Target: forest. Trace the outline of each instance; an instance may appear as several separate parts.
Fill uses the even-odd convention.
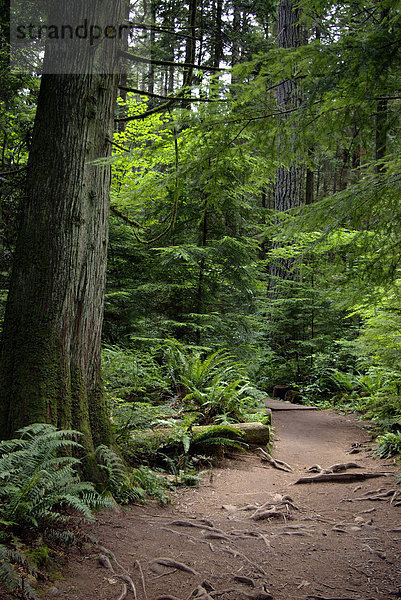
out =
[[[272,432],[268,417],[259,415],[263,398],[274,395],[295,403],[356,413],[374,426],[377,455],[387,457],[401,454],[401,147],[401,10],[395,0],[377,0],[334,3],[324,0],[165,0],[53,3],[48,22],[64,22],[68,5],[78,24],[91,9],[99,23],[125,23],[127,35],[102,55],[95,43],[90,72],[55,70],[57,48],[28,49],[27,65],[15,68],[10,30],[10,2],[3,0],[0,4],[0,206],[0,315],[2,334],[0,365],[0,582],[16,597],[36,597],[21,573],[44,559],[26,551],[35,530],[68,544],[78,535],[70,516],[59,507],[76,510],[88,518],[97,507],[141,501],[149,494],[166,503],[174,486],[198,484],[200,468],[208,468],[219,453],[245,445],[236,424],[259,421]],[[76,49],[67,43],[63,60]]]

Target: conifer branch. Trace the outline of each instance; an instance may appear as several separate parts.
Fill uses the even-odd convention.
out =
[[[134,93],[138,95],[145,96],[152,98],[160,99],[168,101],[177,99],[178,100],[184,99],[180,96],[166,96],[143,90],[122,85],[118,85],[119,89],[123,91],[128,92]],[[210,99],[194,97],[189,97],[187,98],[183,98],[187,101],[191,102],[198,102],[209,103],[218,102],[222,103],[224,102],[228,102],[228,99]]]
[[[125,58],[134,62],[138,62],[146,64],[150,64],[160,66],[170,66],[180,67],[186,69],[196,69],[205,71],[220,72],[229,70],[224,68],[202,65],[195,64],[191,63],[181,63],[172,61],[156,59],[152,59],[133,54],[130,52],[124,51],[120,51],[119,54],[122,58]]]

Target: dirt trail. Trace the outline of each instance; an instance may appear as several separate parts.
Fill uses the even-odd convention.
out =
[[[363,498],[401,489],[396,484],[396,467],[392,461],[381,461],[370,456],[370,438],[352,416],[340,416],[331,411],[274,410],[275,446],[273,456],[291,465],[293,472],[284,472],[261,462],[258,452],[229,459],[210,476],[205,476],[201,488],[178,490],[174,505],[163,508],[154,505],[143,507],[135,506],[116,514],[106,513],[91,530],[101,544],[114,553],[121,566],[114,565],[117,574],[127,570],[135,583],[138,600],[250,600],[295,600],[299,599],[336,600],[390,600],[401,596],[401,508],[392,494],[377,501]],[[43,598],[57,597],[70,600],[118,600],[125,584],[100,564],[95,553],[73,559],[65,579],[43,594]],[[315,464],[325,467],[352,461],[363,467],[350,472],[373,472],[390,471],[391,475],[359,482],[340,483],[334,482],[292,485],[300,476],[311,475],[305,470]],[[153,562],[162,556],[190,567],[191,572]],[[272,511],[262,520],[257,517],[267,510]],[[128,590],[127,599],[134,598],[133,592]],[[264,510],[257,509],[268,502]]]

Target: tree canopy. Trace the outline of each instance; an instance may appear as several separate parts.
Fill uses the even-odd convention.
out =
[[[283,386],[301,401],[321,402],[362,393],[365,377],[377,383],[365,406],[396,422],[401,412],[398,391],[399,264],[400,166],[400,11],[396,2],[317,2],[212,0],[180,2],[166,0],[121,8],[129,34],[119,51],[124,66],[111,88],[120,90],[112,114],[107,107],[108,132],[99,121],[106,80],[102,74],[87,87],[80,107],[69,75],[60,75],[60,98],[70,96],[60,114],[51,112],[58,92],[54,76],[43,75],[39,94],[39,77],[33,72],[15,73],[6,67],[7,44],[2,37],[1,154],[2,205],[1,254],[2,316],[8,295],[3,337],[3,436],[35,419],[93,431],[97,406],[101,406],[104,424],[114,404],[107,395],[105,404],[99,375],[89,419],[76,418],[76,399],[55,410],[63,385],[51,389],[38,365],[38,335],[34,333],[41,290],[59,290],[68,266],[52,263],[58,239],[64,259],[76,244],[64,231],[81,231],[78,246],[86,249],[88,260],[69,293],[58,295],[64,310],[80,322],[79,299],[98,311],[87,319],[88,332],[101,327],[103,309],[102,258],[91,256],[91,247],[108,237],[107,284],[104,297],[103,346],[118,349],[116,356],[138,356],[164,366],[166,344],[178,344],[202,358],[224,348],[246,365],[247,376],[269,394],[274,386]],[[87,197],[89,212],[83,213],[83,199],[70,212],[75,192],[60,176],[75,173],[80,160],[84,175],[76,178],[80,194],[87,194],[96,171],[99,181]],[[101,237],[97,224],[85,229],[92,202],[103,194],[105,216],[110,195],[110,214]],[[56,359],[56,380],[70,360],[80,334],[77,324],[67,345]],[[69,155],[62,152],[65,119],[74,113],[86,118],[72,120],[71,127],[79,147]],[[97,300],[87,298],[89,284],[85,277],[95,267],[101,270],[94,277]],[[45,330],[57,312],[46,291]],[[24,387],[24,418],[17,417],[19,405],[11,397]],[[47,234],[49,242],[43,252],[43,268],[31,244],[43,243]],[[11,359],[19,335],[28,357]],[[47,160],[37,134],[41,126],[43,138],[50,136]],[[30,409],[38,393],[47,398],[39,412]],[[65,186],[65,223],[60,220],[61,186]],[[94,438],[107,443],[111,440],[106,424]],[[86,345],[86,356],[100,353],[100,332],[95,347]],[[8,292],[11,283],[19,278],[26,288]],[[32,390],[25,384],[21,369],[28,372]],[[87,118],[94,118],[95,127],[83,128]],[[95,371],[91,368],[87,385],[93,385]],[[387,393],[391,410],[381,406]],[[71,273],[77,278],[77,263],[71,263]],[[57,186],[48,187],[52,172]],[[92,215],[100,217],[98,204]],[[50,214],[44,209],[47,196]],[[45,270],[50,278],[44,287]]]

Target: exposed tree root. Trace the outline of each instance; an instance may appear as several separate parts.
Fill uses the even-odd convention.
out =
[[[302,477],[293,483],[293,485],[300,484],[314,483],[321,482],[344,482],[361,481],[372,478],[386,477],[392,474],[388,472],[382,472],[370,473],[366,472],[364,473],[321,473],[315,476],[309,477]]]
[[[124,600],[126,598],[128,591],[127,585],[124,582],[123,587],[123,589],[121,594],[117,600]]]
[[[181,536],[185,537],[193,542],[196,542],[206,544],[210,547],[213,552],[214,548],[210,542],[205,539],[201,539],[191,535],[187,533],[182,533],[169,528],[163,527],[162,528],[163,530]]]
[[[263,575],[267,576],[267,574],[262,567],[250,560],[247,556],[236,550],[234,550],[230,548],[221,548],[222,551],[230,554],[234,556],[235,558],[238,557],[242,558],[244,560]]]
[[[209,532],[211,533],[207,533],[204,537],[209,540],[224,540],[229,541],[229,539],[227,535],[217,533]]]
[[[233,578],[233,580],[237,582],[242,583],[249,586],[253,588],[255,587],[255,583],[254,580],[246,576],[234,575]]]
[[[313,537],[311,533],[301,530],[295,530],[293,531],[286,531],[280,532],[275,534],[275,536],[300,536]]]
[[[135,565],[138,568],[140,573],[142,586],[144,594],[145,600],[148,600],[147,592],[146,587],[144,574],[139,560],[137,560],[135,561]]]
[[[191,527],[194,528],[202,529],[216,533],[225,535],[223,534],[225,533],[221,530],[210,526],[192,522],[188,521],[185,521],[177,520],[170,523],[168,524],[171,526]]]
[[[308,599],[321,600],[355,600],[355,598],[345,597],[344,596],[340,597],[327,597],[320,595],[308,595],[307,597]],[[370,599],[368,600],[372,600],[374,599]]]
[[[327,473],[336,473],[343,472],[349,469],[362,468],[361,466],[356,463],[352,462],[348,462],[346,463],[338,463],[333,465],[329,467],[322,472]]]
[[[373,495],[364,496],[346,500],[351,502],[356,501],[386,501],[391,495],[392,497],[393,498],[389,501],[392,503],[394,498],[395,497],[400,493],[396,490],[393,489],[388,491],[380,493]]]
[[[210,595],[203,585],[199,585],[190,595],[187,599],[188,600],[192,599],[195,600],[213,600],[212,596]]]
[[[269,501],[257,509],[255,513],[250,518],[255,521],[271,518],[283,518],[285,521],[287,518],[291,518],[290,509],[298,510],[297,506],[293,502],[292,498],[286,495],[284,496],[279,496],[278,500]]]
[[[266,451],[261,448],[257,448],[262,454],[263,455],[261,460],[267,462],[272,466],[277,469],[282,470],[286,472],[293,472],[293,470],[290,465],[280,460],[272,458]]]
[[[239,531],[231,531],[230,534],[238,538],[243,539],[247,539],[251,538],[262,539],[264,542],[267,548],[271,548],[271,544],[267,538],[267,536],[259,532],[246,530],[243,530]]]
[[[211,596],[216,597],[226,594],[235,594],[239,596],[248,598],[248,600],[272,600],[273,596],[269,593],[263,590],[256,591],[252,593],[247,593],[239,589],[234,588],[232,589],[217,590],[210,593]]]
[[[98,559],[100,564],[112,572],[114,578],[121,579],[123,582],[123,587],[122,592],[118,599],[119,600],[124,600],[127,595],[128,591],[127,583],[133,593],[135,600],[137,599],[137,595],[135,586],[132,579],[128,573],[117,561],[114,554],[109,550],[103,547],[100,548],[105,552],[98,555]],[[123,574],[116,573],[112,565],[111,560],[114,560],[116,563],[124,572]]]
[[[287,518],[291,518],[289,511],[286,515],[283,511],[280,511],[275,508],[272,509],[263,511],[259,511],[257,512],[253,515],[251,517],[252,520],[256,521],[273,518],[274,519],[281,519],[285,521]]]
[[[198,575],[200,574],[187,565],[170,558],[161,557],[154,560],[150,563],[150,568],[152,568],[152,565],[161,565],[169,568],[173,568],[179,570],[190,573],[194,575]]]

